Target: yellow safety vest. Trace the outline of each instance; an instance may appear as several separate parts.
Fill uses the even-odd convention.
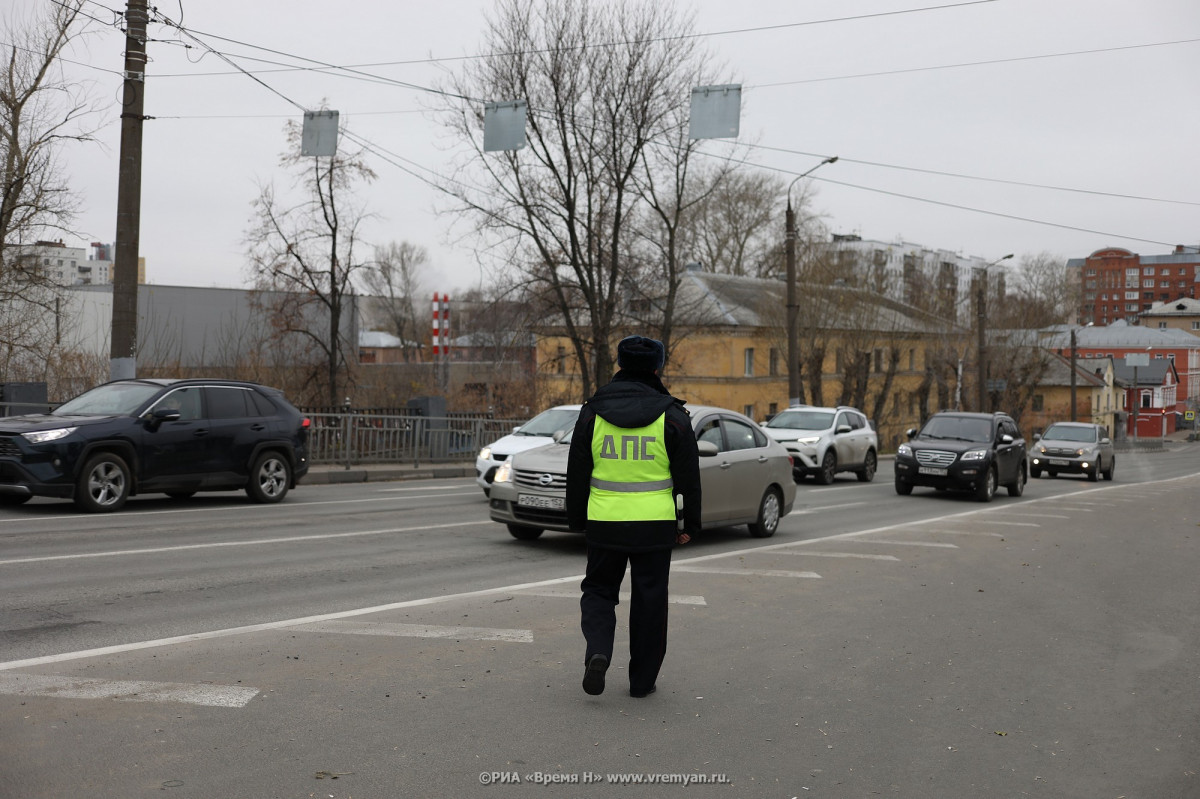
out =
[[[593,464],[587,515],[590,521],[633,521],[672,520],[676,519],[669,459],[665,443],[665,412],[649,425],[639,428],[624,428],[616,426],[596,415],[591,445]]]

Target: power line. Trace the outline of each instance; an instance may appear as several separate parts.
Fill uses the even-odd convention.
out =
[[[1049,54],[1043,54],[958,63],[909,68],[816,78],[744,86],[757,89],[873,77],[876,77],[987,65],[1010,63],[1113,52],[1138,49],[1189,44],[1200,42],[1200,38],[1109,47]]]
[[[1160,198],[1042,184],[1005,179],[963,174],[931,169],[890,164],[851,158],[839,155],[839,161],[875,167],[977,181],[1098,196],[1179,205],[1200,206],[1200,202]],[[817,158],[825,158],[828,154],[819,154],[750,143],[743,145],[750,148]]]

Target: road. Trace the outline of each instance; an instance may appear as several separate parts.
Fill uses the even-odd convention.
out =
[[[181,797],[601,796],[622,779],[719,780],[723,783],[636,787],[645,797],[683,790],[703,796],[1198,796],[1196,631],[1200,469],[1197,445],[1180,444],[1168,452],[1119,455],[1116,482],[1095,484],[1068,477],[1033,481],[1021,499],[1000,494],[990,505],[918,488],[912,497],[896,497],[886,461],[873,484],[801,485],[796,509],[773,539],[750,539],[743,528],[713,531],[675,554],[671,642],[658,693],[643,701],[627,697],[619,654],[603,697],[583,695],[577,592],[584,559],[581,538],[559,533],[520,543],[486,520],[486,501],[470,479],[300,487],[280,506],[252,506],[239,494],[132,500],[120,515],[79,515],[67,503],[38,500],[0,515],[0,796]]]

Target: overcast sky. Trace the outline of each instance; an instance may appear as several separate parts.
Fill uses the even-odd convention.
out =
[[[814,172],[817,208],[833,231],[887,241],[902,240],[992,260],[1010,252],[1082,257],[1104,246],[1119,246],[1144,254],[1166,254],[1178,243],[1200,244],[1200,3],[1195,0],[695,0],[679,0],[681,9],[695,9],[697,31],[744,89],[739,144],[752,145],[746,159],[789,180],[831,155],[841,159]],[[447,174],[446,130],[427,112],[435,97],[388,81],[428,86],[460,66],[459,57],[478,54],[489,1],[455,0],[435,2],[275,0],[174,0],[158,7],[214,50],[232,54],[274,92],[162,26],[151,28],[144,137],[141,245],[150,283],[238,287],[246,284],[244,236],[260,184],[288,181],[278,165],[287,120],[324,100],[358,136],[433,173]],[[427,185],[385,160],[375,160],[379,178],[364,198],[382,218],[367,231],[371,242],[408,241],[428,247],[433,260],[426,288],[452,294],[486,279],[463,225],[435,212],[446,205]],[[95,22],[92,37],[71,53],[73,74],[92,81],[94,96],[107,107],[100,144],[70,150],[66,167],[84,202],[76,245],[115,240],[122,35]],[[351,65],[387,81],[287,70],[243,57],[298,64],[302,57],[332,65]],[[123,0],[88,2],[87,11],[107,24]],[[704,149],[721,155],[729,146],[709,141]]]

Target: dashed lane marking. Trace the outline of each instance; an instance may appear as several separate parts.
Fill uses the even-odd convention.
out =
[[[905,541],[900,541],[876,539],[852,539],[857,543],[923,547],[938,548],[958,548],[956,544],[937,542]]]
[[[578,589],[558,591],[546,590],[516,592],[521,595],[551,598],[559,598],[579,600],[581,593]],[[704,596],[678,595],[670,595],[668,601],[674,604],[697,605],[703,606],[707,604]],[[622,590],[619,594],[619,600],[627,602],[631,600],[631,592]]]
[[[821,579],[820,575],[814,572],[806,572],[782,570],[747,569],[687,566],[672,566],[672,572],[679,572],[705,574],[721,574],[745,576],[779,577],[796,578]]]
[[[217,707],[240,708],[249,703],[259,692],[256,687],[136,681],[114,681],[90,678],[85,679],[57,676],[37,675],[12,672],[0,675],[0,694],[59,698],[154,702],[172,702]]]
[[[873,554],[857,553],[833,552],[798,551],[784,550],[779,550],[781,554],[816,557],[839,558],[864,559],[886,561],[899,561],[900,559],[894,556]]]
[[[403,623],[364,622],[356,621],[322,621],[288,627],[292,631],[362,635],[479,640],[533,643],[532,630],[427,625]]]

